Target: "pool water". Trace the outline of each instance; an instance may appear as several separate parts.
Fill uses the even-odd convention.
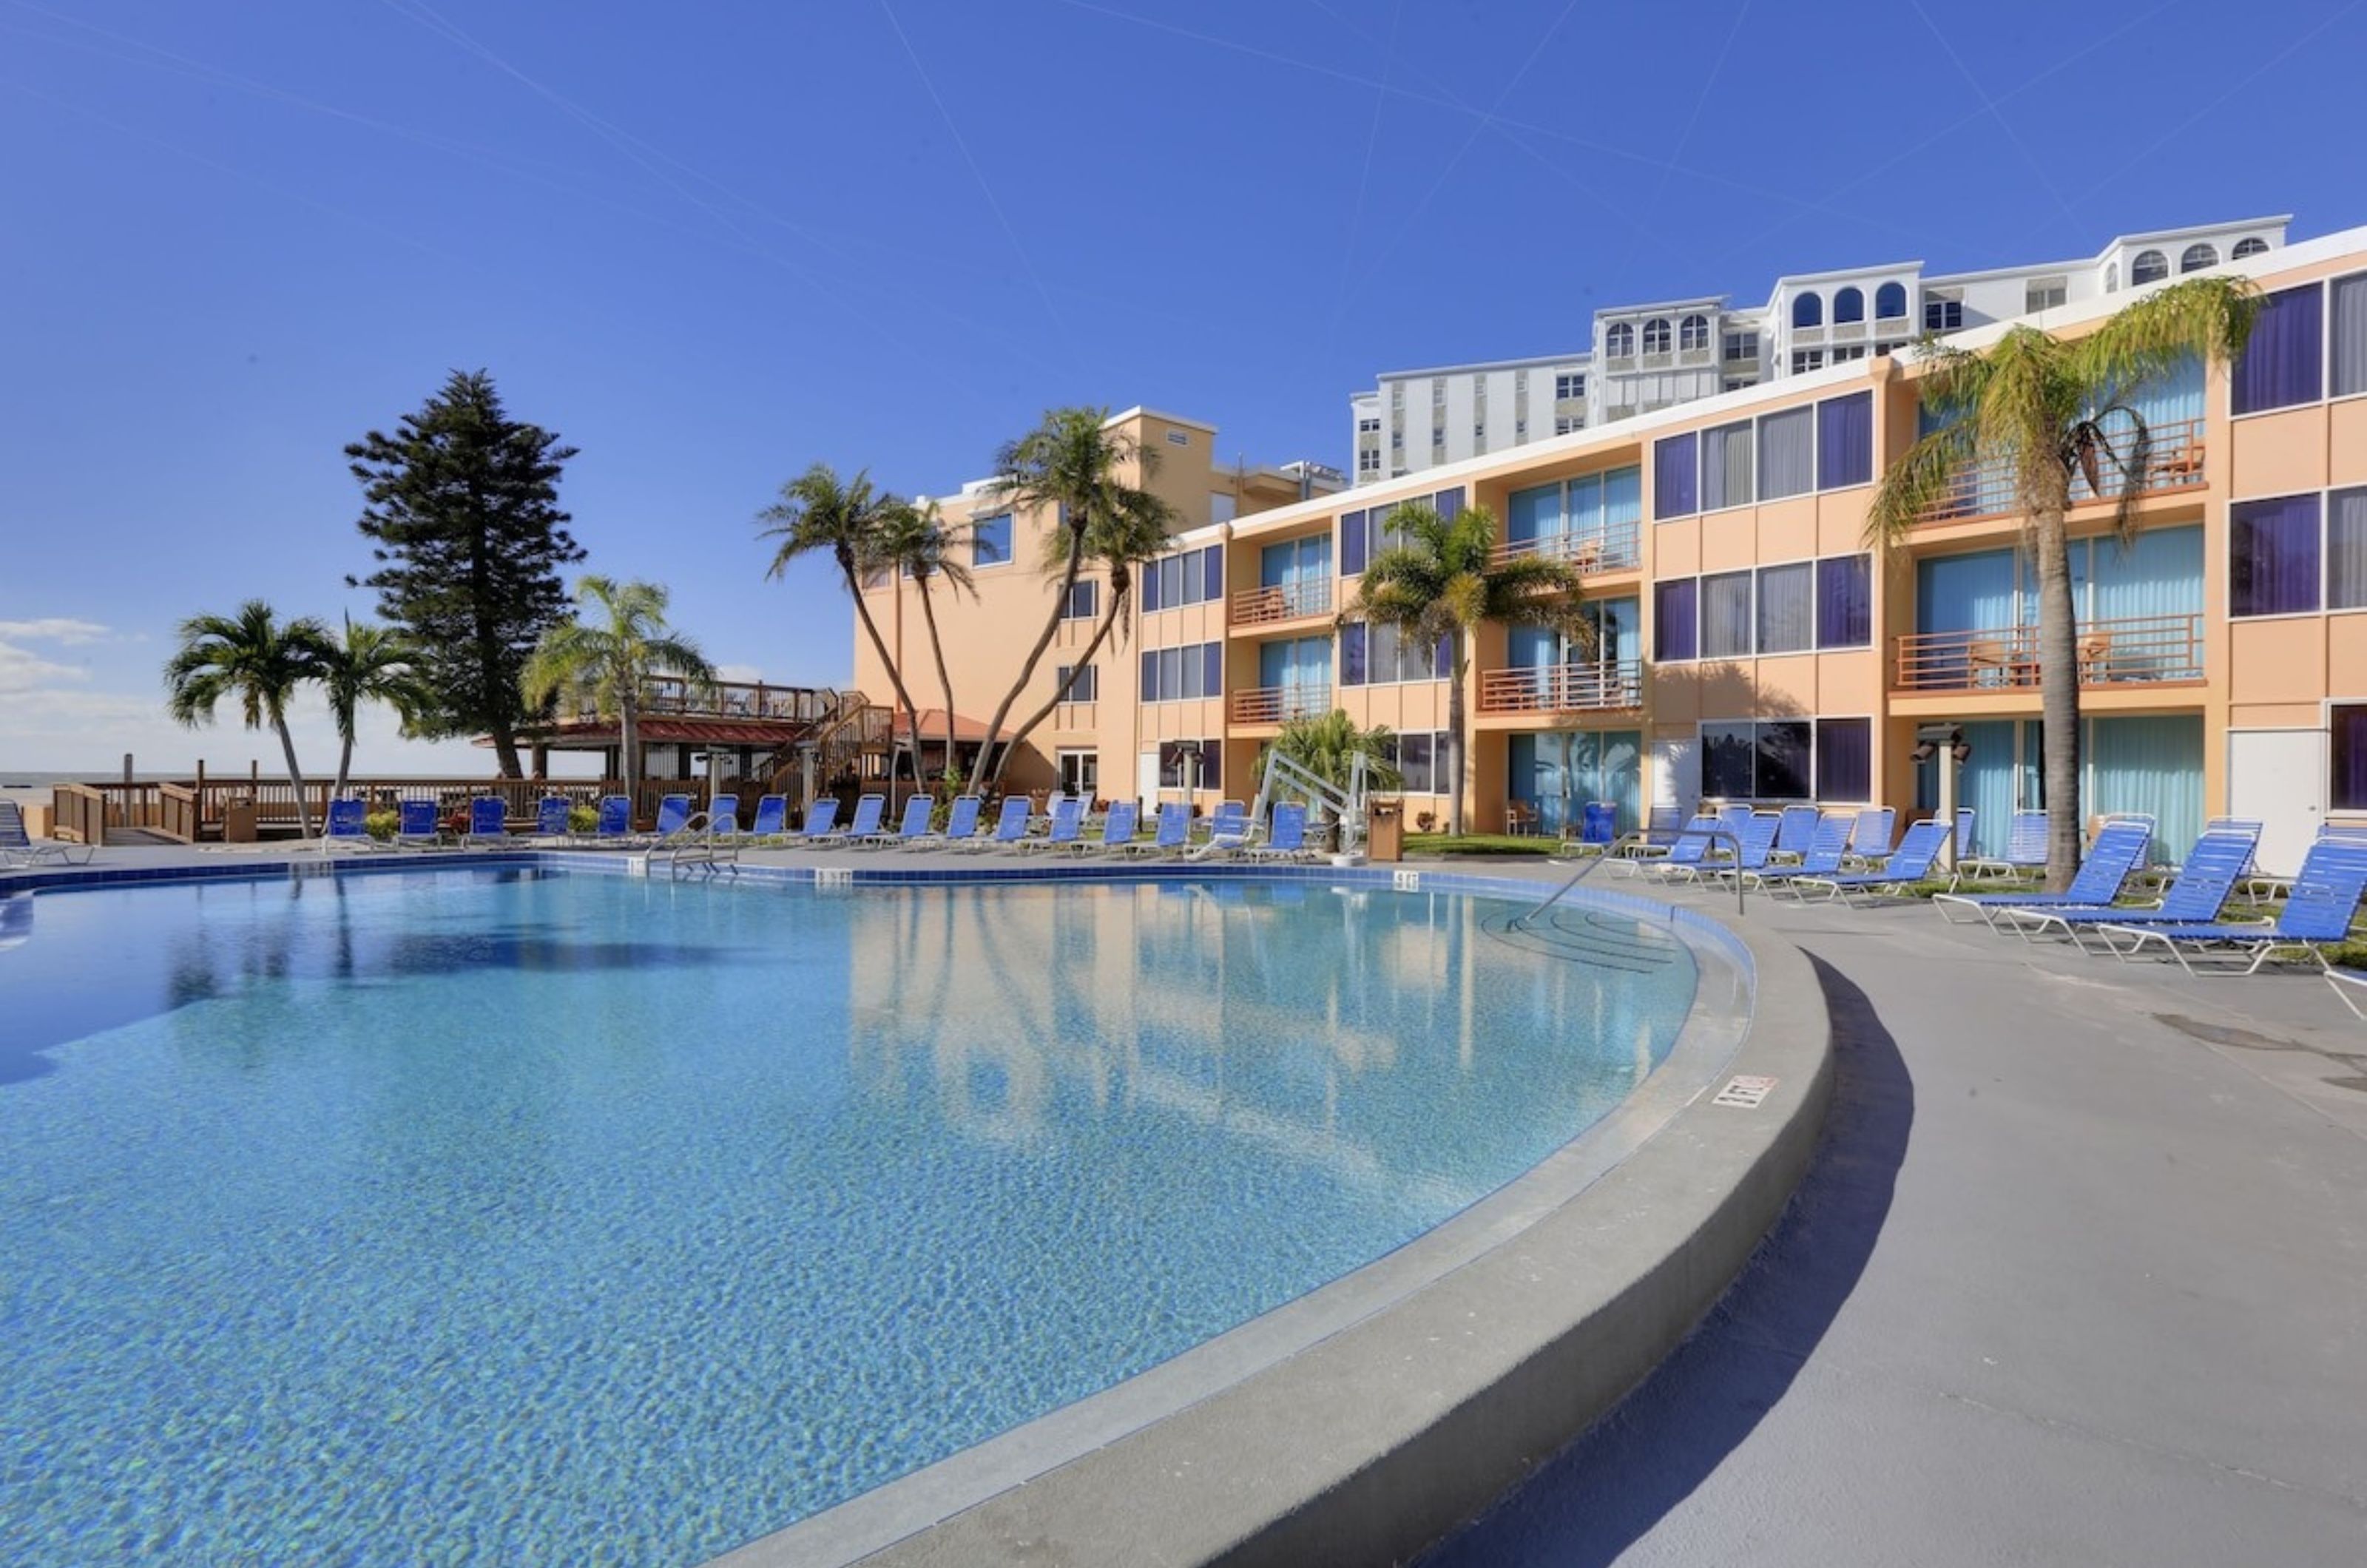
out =
[[[89,890],[20,901],[0,975],[0,1562],[697,1562],[1124,1379],[1386,1254],[1514,1178],[1615,1106],[1669,1050],[1694,993],[1693,961],[1665,931],[1600,912],[1559,911],[1576,945],[1503,941],[1501,903],[1242,881],[803,890],[482,870]]]

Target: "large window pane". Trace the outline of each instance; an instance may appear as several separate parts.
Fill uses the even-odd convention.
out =
[[[1202,646],[1203,695],[1208,697],[1220,697],[1223,694],[1223,643],[1212,641]]]
[[[1701,653],[1704,658],[1730,658],[1747,656],[1752,651],[1751,622],[1752,602],[1752,573],[1745,571],[1702,578],[1701,582]]]
[[[1359,575],[1365,569],[1366,558],[1366,513],[1364,510],[1346,513],[1341,518],[1339,527],[1339,555],[1342,575]]]
[[[1704,725],[1702,729],[1702,791],[1705,797],[1748,800],[1753,796],[1757,727],[1749,723]]]
[[[1810,723],[1803,720],[1762,723],[1757,727],[1755,798],[1765,800],[1806,799],[1810,794]]]
[[[2331,292],[2330,395],[2342,396],[2367,392],[2367,273],[2332,280],[2328,287]]]
[[[1762,569],[1758,575],[1758,609],[1757,649],[1761,655],[1808,651],[1814,645],[1816,597],[1814,563],[1803,562]]]
[[[1869,646],[1871,639],[1871,556],[1858,555],[1828,558],[1818,563],[1818,646],[1827,649]]]
[[[1759,470],[1759,497],[1763,501],[1809,492],[1814,483],[1814,408],[1804,407],[1765,416],[1760,422]]]
[[[2367,705],[2334,706],[2330,712],[2332,769],[2330,804],[2335,810],[2367,810]]]
[[[1220,601],[1223,594],[1223,550],[1221,547],[1210,546],[1200,552],[1203,558],[1203,595],[1206,601]],[[1324,572],[1328,576],[1328,559],[1324,564]],[[1302,548],[1302,556],[1308,553]]]
[[[1841,802],[1863,802],[1871,799],[1871,720],[1863,718],[1825,719],[1817,721],[1817,799]]]
[[[1864,484],[1871,480],[1872,449],[1872,393],[1863,392],[1851,396],[1825,400],[1817,406],[1818,426],[1818,486],[1825,490]]]
[[[973,562],[974,567],[987,567],[1008,563],[1012,559],[1013,538],[1013,520],[1009,513],[978,520],[972,527]]]
[[[1436,749],[1431,732],[1410,732],[1399,736],[1397,739],[1398,766],[1404,778],[1402,788],[1407,793],[1433,793],[1434,779],[1433,761]]]
[[[1157,650],[1143,650],[1139,657],[1140,669],[1138,680],[1141,700],[1147,702],[1164,700],[1159,682],[1159,660]]]
[[[1689,434],[1656,441],[1654,448],[1655,482],[1654,518],[1659,520],[1691,515],[1699,510],[1696,470],[1697,441],[1695,434]]]
[[[2328,498],[2327,589],[2328,609],[2367,609],[2367,488],[2334,491]]]
[[[1655,660],[1666,661],[1691,660],[1698,656],[1696,581],[1685,579],[1659,583],[1655,588]]]
[[[2270,295],[2260,310],[2245,352],[2234,368],[2232,383],[2232,412],[2240,414],[2315,400],[2322,396],[2322,290],[2316,283]]]
[[[1355,622],[1343,626],[1340,632],[1340,678],[1342,685],[1364,685],[1368,682],[1368,650],[1369,628],[1366,623]]]
[[[2230,613],[2238,616],[2308,612],[2319,609],[2320,525],[2318,497],[2308,495],[2235,503],[2230,508]]]
[[[1749,504],[1754,499],[1752,484],[1753,430],[1747,421],[1702,433],[1702,507],[1704,512]]]

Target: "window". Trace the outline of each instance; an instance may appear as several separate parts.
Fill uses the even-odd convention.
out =
[[[1864,299],[1862,290],[1853,286],[1841,288],[1834,295],[1832,319],[1835,325],[1862,322],[1864,318]]]
[[[1195,740],[1162,740],[1158,748],[1161,789],[1221,790],[1221,740],[1214,738]]]
[[[1654,318],[1647,321],[1642,327],[1642,352],[1648,355],[1667,354],[1670,348],[1670,324],[1666,318]]]
[[[1357,423],[1358,434],[1376,434],[1380,431],[1381,422],[1377,416],[1360,417]]]
[[[1484,422],[1476,422],[1473,426],[1473,436],[1475,443],[1484,446],[1486,439],[1486,427]]]
[[[1407,794],[1446,794],[1450,788],[1447,737],[1444,731],[1401,733],[1396,737],[1392,761],[1404,779],[1400,789]]]
[[[1012,560],[1013,539],[1013,518],[1008,513],[975,521],[972,525],[973,568],[985,568],[1007,564]]]
[[[1582,399],[1586,394],[1586,378],[1583,373],[1565,373],[1557,375],[1555,380],[1555,396],[1557,400]]]
[[[1769,501],[1807,492],[1814,488],[1814,430],[1816,415],[1814,408],[1805,406],[1763,416],[1759,423],[1759,500]]]
[[[1093,750],[1063,750],[1056,753],[1059,786],[1063,795],[1091,799],[1098,795],[1098,753]]]
[[[1367,475],[1377,474],[1380,468],[1380,454],[1377,448],[1358,452],[1358,471],[1360,475]]]
[[[2320,608],[2320,558],[2321,528],[2319,497],[2314,494],[2234,503],[2230,508],[2230,615],[2242,616],[2312,612]]]
[[[2248,343],[2233,373],[2231,399],[2233,412],[2241,414],[2315,400],[2322,396],[2322,291],[2316,284],[2271,294],[2261,305]]]
[[[2119,285],[2119,270],[2117,263],[2108,264],[2105,270],[2103,287],[2106,293],[2117,291]]]
[[[1662,582],[1655,588],[1655,659],[1661,662],[1866,647],[1872,644],[1871,556],[1860,554]]]
[[[1690,515],[1698,511],[1697,477],[1697,437],[1693,432],[1656,441],[1654,450],[1654,516],[1656,521]]]
[[[1140,609],[1147,613],[1222,599],[1222,546],[1214,545],[1162,558],[1143,567],[1138,574]]]
[[[1098,615],[1098,580],[1081,579],[1071,585],[1062,604],[1061,618],[1074,620],[1093,620]]]
[[[2332,610],[2367,609],[2367,488],[2331,491],[2327,499],[2327,607]]]
[[[1818,485],[1822,491],[1863,484],[1871,481],[1872,446],[1872,394],[1865,392],[1823,400],[1817,405],[1818,436]]]
[[[1459,514],[1464,505],[1464,490],[1458,486],[1426,497],[1415,496],[1341,515],[1338,525],[1340,573],[1344,576],[1361,575],[1370,558],[1397,541],[1388,524],[1399,506],[1427,502],[1443,517],[1450,519]]]
[[[1727,378],[1723,380],[1721,389],[1725,392],[1730,392],[1740,389],[1754,384],[1752,380],[1747,378]]]
[[[1835,365],[1864,359],[1868,352],[1866,344],[1837,345],[1831,352],[1831,362]]]
[[[1390,396],[1392,408],[1402,409],[1405,400],[1405,389],[1402,382],[1390,384]]]
[[[2216,265],[2219,259],[2215,247],[2206,243],[2198,243],[2189,246],[2181,254],[2179,270],[2182,275]]]
[[[1791,315],[1792,324],[1795,328],[1813,328],[1821,326],[1823,320],[1821,297],[1813,291],[1801,293],[1793,299]]]
[[[1162,702],[1221,696],[1223,693],[1222,643],[1213,642],[1140,651],[1141,702]]]
[[[2329,709],[2332,773],[2329,802],[2334,810],[2367,810],[2367,705],[2338,705]]]
[[[1872,639],[1871,556],[1860,555],[1825,558],[1817,563],[1817,646],[1823,649],[1870,646]]]
[[[2232,259],[2241,260],[2268,253],[2271,248],[2267,242],[2258,237],[2247,237],[2237,243],[2232,254]]]
[[[1580,420],[1573,416],[1557,415],[1555,422],[1555,432],[1557,435],[1569,434],[1581,427]]]
[[[1352,622],[1342,626],[1340,636],[1340,682],[1342,686],[1392,684],[1434,681],[1452,675],[1451,647],[1444,638],[1427,651],[1406,638],[1398,628],[1385,624]]]
[[[1810,799],[1814,795],[1843,800],[1868,798],[1864,788],[1829,793],[1811,789],[1812,779],[1821,785],[1825,767],[1821,757],[1814,755],[1829,740],[1836,753],[1835,767],[1843,783],[1853,767],[1863,772],[1864,752],[1851,753],[1851,742],[1869,733],[1869,720],[1788,720],[1708,723],[1701,726],[1703,792],[1705,795],[1734,800],[1776,801]]]
[[[2138,254],[2131,262],[2130,279],[2132,286],[2139,286],[2162,280],[2169,276],[2169,266],[2165,255],[2160,251],[2147,250]]]
[[[1800,562],[1761,570],[1757,575],[1757,651],[1761,654],[1782,654],[1811,650],[1815,641],[1816,570],[1814,562]]]
[[[1871,799],[1871,720],[1864,718],[1836,718],[1816,720],[1816,799],[1846,802],[1863,802]]]
[[[1634,328],[1626,323],[1617,323],[1609,328],[1605,335],[1605,351],[1608,355],[1615,357],[1629,357],[1635,354]]]
[[[2062,306],[2067,299],[2067,279],[2061,277],[2033,279],[2025,287],[2025,313],[2033,313]]]
[[[1446,381],[1440,378],[1433,378],[1431,382],[1432,404],[1433,408],[1443,407],[1446,400]]]
[[[2367,273],[2331,280],[2330,396],[2342,397],[2367,392]]]
[[[1066,701],[1077,703],[1092,703],[1097,701],[1097,666],[1087,665],[1077,671],[1074,684],[1068,688]],[[1061,684],[1068,682],[1073,666],[1060,666],[1057,668],[1055,691],[1059,690]]]
[[[1886,321],[1904,319],[1908,312],[1907,291],[1902,284],[1895,281],[1883,284],[1878,288],[1875,297],[1875,315],[1878,320]]]
[[[1183,431],[1171,429],[1165,432],[1165,440],[1168,445],[1185,448],[1190,443],[1189,434]]]
[[[1752,476],[1754,440],[1751,422],[1744,421],[1702,432],[1702,510],[1705,512],[1750,503],[1754,498]]]
[[[1736,658],[1749,655],[1752,650],[1752,571],[1746,570],[1701,578],[1700,582],[1700,652],[1703,659]]]
[[[1759,335],[1755,331],[1724,333],[1723,347],[1723,357],[1729,361],[1756,359],[1760,352]]]
[[[1706,316],[1693,313],[1682,319],[1679,330],[1679,343],[1681,349],[1690,352],[1707,349],[1710,336],[1709,321]]]
[[[1697,585],[1693,579],[1680,579],[1655,585],[1655,659],[1661,661],[1684,661],[1695,659],[1698,653],[1697,625]]]
[[[1962,299],[1956,296],[1927,292],[1924,302],[1924,331],[1935,333],[1946,333],[1961,330],[1964,324]]]
[[[1393,450],[1401,450],[1406,443],[1403,429],[1397,429],[1391,431],[1390,439],[1390,445]]]
[[[1825,355],[1822,349],[1796,350],[1793,353],[1791,366],[1792,374],[1800,375],[1821,369],[1825,364]]]

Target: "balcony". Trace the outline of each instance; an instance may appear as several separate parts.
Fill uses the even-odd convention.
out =
[[[1230,601],[1230,624],[1235,626],[1259,626],[1330,613],[1333,604],[1332,581],[1327,577],[1289,584],[1236,590]]]
[[[1639,524],[1631,520],[1576,533],[1548,535],[1528,540],[1500,542],[1492,552],[1491,562],[1498,565],[1523,556],[1535,556],[1563,562],[1582,573],[1635,569],[1638,562]]]
[[[1229,722],[1244,725],[1278,725],[1291,718],[1319,716],[1328,714],[1332,706],[1331,686],[1303,683],[1286,686],[1238,690],[1229,695]]]
[[[1557,713],[1638,709],[1643,704],[1640,660],[1615,661],[1485,671],[1481,676],[1478,710],[1482,714]]]
[[[698,718],[753,719],[808,723],[819,722],[832,712],[838,694],[831,690],[721,681],[702,684],[663,679],[644,682],[638,709],[641,716],[675,716]],[[572,712],[562,711],[561,721],[592,722],[598,718],[596,711],[585,705]]]
[[[1925,507],[1917,516],[1917,523],[1959,522],[2019,513],[2021,508],[2010,463],[2002,457],[1980,457],[1958,469],[1947,492]],[[2205,483],[2205,421],[2199,419],[2165,423],[2152,427],[2149,457],[2136,482],[2137,494],[2147,495],[2200,488]],[[2121,492],[2118,476],[2108,464],[2101,474],[2101,489],[2090,488],[2084,476],[2074,475],[2070,499],[2074,508],[2115,500]]]
[[[1917,634],[1898,637],[1896,690],[1902,692],[1972,692],[2036,687],[2041,680],[2036,627],[2027,626],[1989,630]],[[2082,687],[2143,682],[2192,682],[2203,679],[2203,616],[2198,613],[2089,622],[2078,627],[2077,645]]]

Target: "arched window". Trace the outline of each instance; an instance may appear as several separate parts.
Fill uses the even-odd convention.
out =
[[[1631,357],[1635,352],[1634,328],[1627,323],[1618,323],[1609,328],[1606,334],[1605,348],[1607,355],[1614,357]]]
[[[2117,264],[2108,264],[2104,278],[2104,288],[2107,293],[2116,291],[2119,286],[2119,273]]]
[[[2206,243],[2198,243],[2188,247],[2180,256],[2180,269],[2182,274],[2217,265],[2219,258],[2215,247]]]
[[[1796,328],[1821,326],[1823,319],[1821,296],[1812,291],[1800,294],[1794,300],[1792,310],[1792,325]]]
[[[2266,241],[2256,236],[2244,238],[2237,243],[2232,254],[2233,259],[2240,260],[2267,253],[2271,247]]]
[[[2169,276],[2167,259],[2161,252],[2147,250],[2135,256],[2132,262],[2130,279],[2133,286],[2138,286],[2160,280]]]
[[[1666,318],[1654,318],[1647,321],[1642,327],[1642,350],[1646,355],[1669,353],[1670,345],[1670,324]]]
[[[1862,322],[1864,318],[1864,301],[1862,290],[1854,287],[1844,287],[1834,296],[1832,320],[1835,324]]]
[[[1880,285],[1875,297],[1875,313],[1878,320],[1889,320],[1904,318],[1908,313],[1906,290],[1900,283],[1894,281]]]
[[[1679,329],[1681,348],[1687,351],[1705,350],[1709,344],[1710,332],[1707,317],[1700,314],[1693,314],[1682,319]]]

